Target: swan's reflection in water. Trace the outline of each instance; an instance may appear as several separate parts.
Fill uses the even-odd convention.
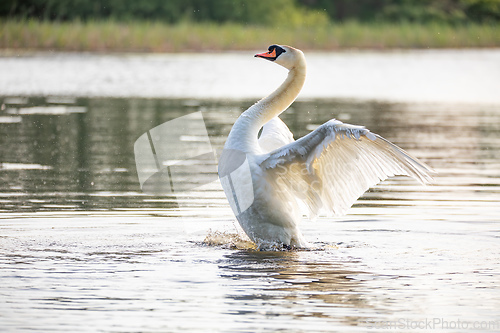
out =
[[[366,273],[347,269],[342,262],[337,262],[317,259],[322,256],[328,257],[328,250],[323,251],[275,252],[240,251],[226,255],[224,260],[219,265],[221,276],[229,280],[232,287],[230,293],[226,295],[226,301],[232,309],[231,313],[237,315],[250,314],[272,316],[287,316],[306,319],[309,317],[322,318],[329,322],[352,326],[363,326],[367,318],[373,311],[373,307],[366,296],[366,290],[361,279],[355,278]],[[364,314],[362,309],[366,309],[368,313]]]

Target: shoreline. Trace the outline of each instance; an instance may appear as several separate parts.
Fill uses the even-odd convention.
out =
[[[19,52],[88,52],[101,54],[112,53],[200,53],[259,50],[271,43],[291,45],[309,52],[356,50],[357,51],[370,50],[376,51],[391,50],[402,50],[499,48],[500,42],[499,25],[480,24],[452,25],[433,23],[426,24],[402,23],[366,23],[350,22],[317,26],[293,27],[277,27],[245,26],[237,24],[189,23],[185,22],[173,25],[155,22],[145,22],[137,21],[126,23],[111,21],[77,22],[61,22],[0,20],[0,53]]]
[[[117,56],[148,56],[177,55],[184,55],[235,54],[247,54],[261,52],[269,45],[263,44],[261,49],[254,48],[246,50],[202,50],[198,51],[192,50],[179,51],[145,52],[130,50],[119,51],[113,50],[107,51],[102,51],[82,50],[84,51],[72,50],[30,49],[4,49],[0,48],[0,58],[17,57],[43,56],[54,55],[74,55]],[[412,52],[441,51],[492,51],[499,50],[500,46],[494,46],[490,47],[485,47],[455,48],[451,47],[443,48],[387,48],[381,49],[359,48],[348,48],[327,50],[309,49],[300,48],[305,52],[319,54],[345,54],[352,53],[365,54],[373,53],[384,54]],[[282,45],[288,45],[283,42]]]

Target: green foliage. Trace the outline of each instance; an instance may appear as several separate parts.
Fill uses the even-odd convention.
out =
[[[422,23],[431,22],[462,23],[471,21],[476,22],[500,22],[500,0],[299,0],[301,4],[308,6],[310,8],[317,8],[324,9],[333,21],[339,21],[354,20],[363,21],[416,22]]]
[[[449,23],[482,22],[500,22],[500,0],[0,0],[0,17],[63,21],[77,20],[81,21],[111,19],[123,22],[135,20],[158,21],[169,23],[177,23],[183,21],[197,22],[236,23],[247,25],[300,26],[324,25],[331,22],[355,20],[361,22],[416,22],[420,23],[435,22]]]
[[[477,21],[481,21],[500,22],[500,0],[461,0],[466,5],[469,16],[473,19]]]
[[[284,24],[296,25],[303,22],[307,24],[316,23],[325,24],[328,20],[326,13],[297,6],[295,0],[203,0],[102,0],[98,1],[86,0],[4,0],[0,6],[0,16],[42,19],[64,21],[77,19],[83,21],[91,19],[104,19],[111,18],[118,21],[143,20],[149,20],[175,23],[186,20],[203,22],[208,21],[221,23],[230,22],[236,22],[244,24],[250,24],[273,25]]]
[[[395,23],[374,22],[369,24],[351,21],[323,26],[296,27],[290,26],[286,28],[245,25],[234,23],[215,24],[210,22],[196,23],[183,21],[177,24],[169,24],[148,21],[120,22],[113,20],[58,22],[31,20],[0,20],[0,50],[41,50],[64,51],[119,52],[174,52],[226,50],[257,50],[275,42],[292,45],[304,50],[368,49],[405,48],[435,48],[500,47],[500,36],[497,25],[487,24],[471,24],[454,26],[444,23],[432,23],[424,24],[407,22]]]

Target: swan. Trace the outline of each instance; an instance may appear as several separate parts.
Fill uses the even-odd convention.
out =
[[[277,117],[293,103],[303,86],[306,76],[306,62],[303,52],[290,46],[280,45],[270,45],[268,51],[254,56],[271,61],[287,69],[288,74],[285,80],[273,93],[259,101],[243,112],[232,127],[220,156],[218,171],[221,184],[232,209],[241,227],[260,250],[303,248],[310,247],[298,227],[303,215],[301,209],[305,210],[313,220],[321,211],[337,216],[345,214],[346,210],[370,187],[394,175],[404,175],[412,177],[423,184],[432,183],[432,169],[382,137],[361,126],[350,125],[334,119],[330,120],[296,141],[286,124]]]

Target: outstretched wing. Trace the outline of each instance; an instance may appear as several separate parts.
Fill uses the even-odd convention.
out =
[[[298,199],[305,203],[309,210],[310,216],[315,216],[322,210],[341,216],[368,188],[394,175],[404,175],[412,177],[424,184],[429,183],[433,180],[430,175],[433,171],[427,166],[398,147],[378,135],[372,133],[363,127],[346,124],[336,120],[330,120],[312,132],[298,140],[275,150],[266,155],[260,165],[266,172],[268,180],[276,191],[288,195],[292,194]]]
[[[273,118],[263,126],[262,132],[259,138],[258,142],[264,152],[270,152],[292,142],[294,142],[293,135],[290,131],[285,123],[279,118]]]

